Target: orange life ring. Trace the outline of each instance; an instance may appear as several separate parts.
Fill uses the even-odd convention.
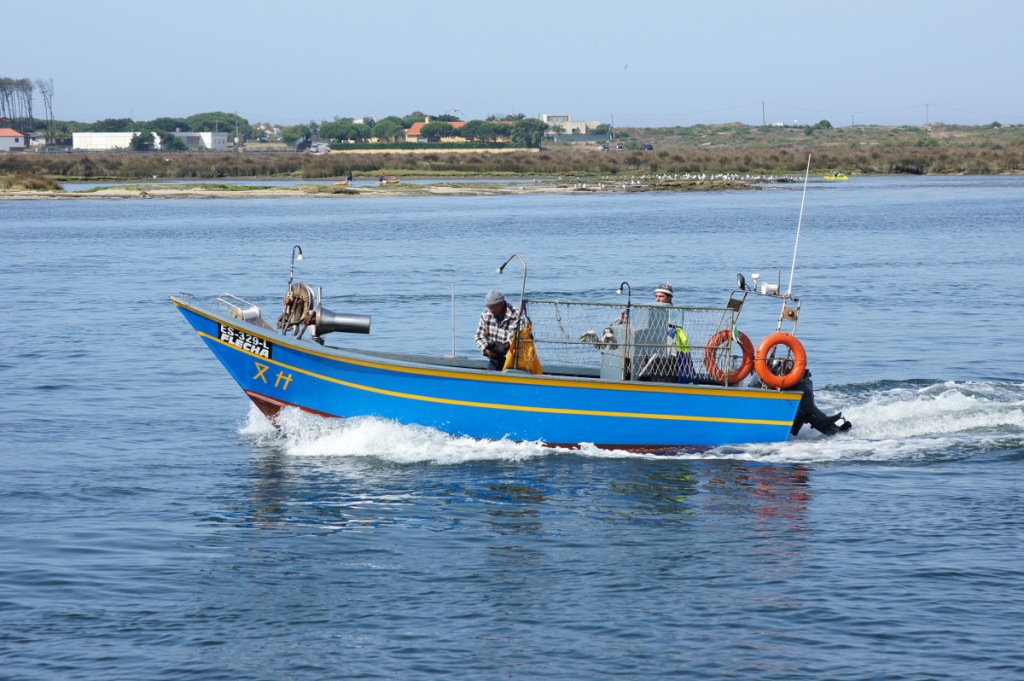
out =
[[[711,379],[719,383],[732,385],[740,382],[749,375],[754,365],[754,349],[750,340],[744,333],[739,332],[739,344],[742,351],[742,361],[739,367],[728,375],[718,366],[718,354],[723,344],[728,342],[731,336],[731,329],[722,329],[713,336],[708,343],[704,358],[705,367]]]
[[[758,346],[754,361],[754,365],[758,376],[765,385],[778,389],[787,389],[796,385],[803,378],[806,368],[806,353],[801,343],[793,335],[782,332],[776,332],[765,338]],[[793,367],[789,372],[781,376],[774,374],[767,365],[768,354],[778,345],[785,345],[793,356]]]

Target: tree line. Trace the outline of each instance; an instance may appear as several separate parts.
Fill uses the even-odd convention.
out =
[[[280,142],[301,148],[315,140],[329,143],[334,149],[348,149],[354,144],[393,145],[405,142],[407,130],[418,122],[425,123],[419,132],[430,142],[439,143],[459,138],[466,141],[493,144],[501,141],[512,147],[538,148],[548,127],[542,120],[527,117],[523,114],[493,115],[484,120],[461,121],[456,117],[445,115],[435,117],[417,111],[404,117],[389,116],[379,120],[369,117],[363,119],[343,118],[279,128],[267,123],[252,124],[234,114],[212,112],[183,118],[160,118],[149,121],[134,121],[130,119],[108,119],[91,124],[89,132],[136,132],[128,148],[135,151],[147,151],[156,148],[156,134],[160,137],[160,149],[171,151],[185,150],[184,144],[174,136],[174,132],[233,132],[239,141]],[[458,127],[452,123],[465,123]]]
[[[6,119],[6,127],[17,129],[22,132],[36,131],[36,123],[34,113],[34,91],[38,90],[43,100],[45,120],[48,124],[53,121],[53,111],[52,107],[54,88],[52,79],[39,79],[0,77],[0,118]]]
[[[544,122],[528,118],[523,114],[493,115],[482,121],[471,121],[457,130],[451,123],[460,122],[459,118],[447,114],[431,116],[418,111],[403,117],[389,116],[379,120],[369,117],[358,119],[336,117],[332,120],[282,127],[267,123],[251,124],[237,115],[223,112],[208,112],[185,117],[162,117],[147,121],[136,121],[129,118],[111,118],[89,123],[70,120],[56,120],[53,115],[54,85],[52,79],[39,79],[0,77],[0,117],[5,118],[6,125],[26,134],[43,131],[50,145],[71,145],[73,132],[137,132],[137,138],[133,138],[132,148],[138,150],[151,149],[155,141],[152,133],[160,134],[163,147],[165,139],[173,151],[177,146],[170,137],[175,132],[230,132],[240,140],[279,141],[292,145],[315,137],[338,142],[367,142],[371,140],[393,143],[404,139],[405,133],[414,123],[429,120],[422,132],[428,140],[436,142],[456,136],[479,142],[493,142],[499,139],[508,139],[515,146],[538,146],[544,130]],[[43,121],[37,120],[34,109],[35,92],[41,96],[45,112]]]
[[[463,122],[457,117],[445,114],[437,116],[417,111],[403,117],[392,115],[379,120],[369,117],[359,119],[335,117],[335,120],[289,127],[281,131],[282,142],[293,143],[314,137],[341,144],[332,148],[344,149],[346,144],[375,142],[380,143],[396,143],[404,140],[408,129],[418,122],[424,123],[419,133],[430,142],[436,143],[459,138],[472,142],[491,143],[506,141],[513,147],[531,148],[538,147],[548,126],[544,122],[521,113],[507,114],[492,114],[486,118]],[[458,127],[452,123],[465,123]]]
[[[452,141],[456,138],[483,143],[506,142],[513,147],[538,148],[548,126],[544,122],[521,113],[491,115],[482,120],[461,121],[458,117],[447,114],[432,116],[419,111],[403,116],[391,115],[378,120],[370,116],[360,119],[336,117],[330,120],[281,127],[268,122],[252,123],[234,113],[206,112],[184,117],[160,117],[149,121],[126,118],[109,118],[90,123],[68,120],[58,120],[53,117],[53,80],[0,78],[0,117],[7,118],[6,125],[25,133],[44,132],[49,145],[70,146],[74,132],[135,132],[130,149],[141,151],[153,149],[156,143],[155,135],[159,135],[162,149],[173,151],[184,149],[184,144],[174,136],[174,132],[227,132],[239,141],[282,142],[292,146],[317,139],[339,145],[369,143],[395,144],[404,141],[407,130],[416,122],[426,122],[420,133],[430,142]],[[42,97],[46,118],[37,120],[33,106],[35,91]],[[465,123],[457,127],[451,123]]]

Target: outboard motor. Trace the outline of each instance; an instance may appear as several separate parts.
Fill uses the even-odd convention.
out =
[[[800,389],[803,393],[790,434],[796,436],[805,424],[810,424],[812,428],[827,436],[849,431],[853,424],[840,413],[829,416],[815,405],[813,386],[810,370],[806,370],[802,379],[794,388]],[[793,368],[793,360],[774,359],[769,361],[769,366],[773,373],[780,375],[787,375]],[[754,383],[763,387],[759,379],[755,378]]]
[[[841,412],[831,416],[827,415],[817,407],[814,401],[813,386],[811,378],[811,372],[807,369],[801,382],[797,385],[803,392],[794,423],[791,429],[791,434],[796,435],[801,429],[804,424],[810,424],[813,429],[817,430],[827,436],[849,431],[852,427],[852,423],[843,416]]]

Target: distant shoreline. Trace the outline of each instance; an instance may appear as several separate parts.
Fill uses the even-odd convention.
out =
[[[499,154],[488,150],[388,149],[333,150],[329,153],[235,151],[225,152],[173,152],[0,153],[0,187],[41,191],[56,190],[59,182],[180,180],[200,182],[274,178],[304,181],[337,181],[351,174],[364,180],[376,178],[382,172],[401,178],[425,177],[454,182],[465,179],[565,178],[588,182],[630,182],[630,178],[696,175],[802,176],[809,163],[812,177],[840,171],[850,176],[907,175],[995,175],[1024,173],[1024,126],[966,131],[937,126],[927,130],[900,130],[865,128],[805,131],[731,125],[642,131],[620,139],[625,148],[606,151],[596,144],[580,145],[559,142],[537,149],[505,150]],[[653,144],[653,149],[640,149],[640,143]]]

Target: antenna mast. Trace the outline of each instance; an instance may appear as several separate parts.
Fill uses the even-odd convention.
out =
[[[798,220],[798,227],[794,247],[789,284],[786,292],[786,296],[790,295],[792,291],[792,285],[795,268],[795,264],[802,222],[802,218],[808,183],[810,163],[811,163],[811,154],[808,155],[807,167],[805,171],[805,178],[800,208]]]

